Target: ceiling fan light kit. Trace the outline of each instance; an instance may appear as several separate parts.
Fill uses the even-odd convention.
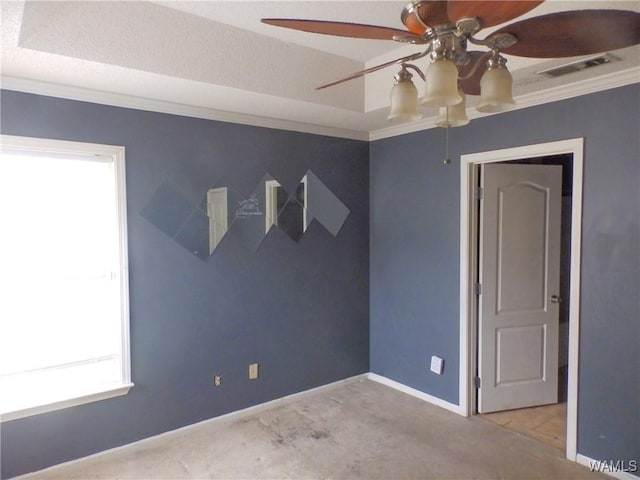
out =
[[[557,58],[591,54],[627,47],[640,43],[640,13],[626,10],[580,10],[559,12],[531,18],[507,25],[481,39],[474,36],[482,29],[499,25],[523,15],[541,4],[545,0],[415,0],[404,7],[400,17],[407,31],[387,27],[340,22],[292,19],[262,19],[262,23],[309,32],[365,39],[385,39],[416,45],[427,45],[425,50],[350,75],[317,88],[321,89],[336,85],[394,65],[400,65],[390,96],[390,113],[387,120],[398,122],[409,122],[423,118],[418,109],[418,94],[408,68],[416,72],[425,82],[424,96],[420,99],[423,106],[439,109],[435,125],[448,128],[469,124],[465,108],[466,95],[481,95],[476,110],[485,113],[495,113],[508,110],[515,105],[512,93],[513,79],[506,66],[506,60],[501,54],[540,58]],[[428,56],[430,61],[425,73],[411,62]],[[468,51],[468,43],[483,47],[488,50]]]
[[[446,58],[442,58],[435,61],[428,66],[425,76],[425,92],[421,102],[424,106],[433,108],[453,106],[461,102],[462,98],[458,93],[457,81],[458,75],[458,71],[454,63]]]
[[[419,120],[422,116],[418,109],[418,91],[411,79],[413,75],[404,67],[394,77],[396,82],[392,88],[390,96],[391,104],[390,112],[387,118],[390,121],[401,123]]]
[[[467,125],[470,121],[466,113],[466,96],[460,88],[459,93],[462,98],[462,102],[450,107],[443,107],[439,108],[438,115],[436,119],[435,124],[439,127],[445,128],[450,127],[458,127]]]
[[[494,59],[489,60],[487,70],[482,77],[480,81],[480,85],[481,93],[479,102],[476,106],[477,110],[483,113],[495,113],[505,111],[511,109],[515,104],[512,94],[512,85],[513,81],[511,73],[507,69],[505,65],[506,61],[503,57],[498,57],[494,63]]]

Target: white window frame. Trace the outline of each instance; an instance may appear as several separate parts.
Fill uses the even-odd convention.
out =
[[[121,381],[116,384],[80,394],[66,396],[55,401],[4,412],[0,412],[0,423],[52,411],[124,395],[134,386],[131,380],[129,305],[127,225],[126,206],[125,150],[123,146],[107,145],[39,138],[8,135],[0,135],[0,144],[3,149],[14,151],[35,152],[45,154],[83,156],[93,157],[98,156],[110,159],[114,167],[117,198],[117,216],[119,228],[119,272],[120,287],[121,309],[120,313],[121,327]]]

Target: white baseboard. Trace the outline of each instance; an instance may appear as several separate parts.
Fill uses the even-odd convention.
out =
[[[19,480],[27,475],[40,474],[44,475],[49,471],[58,467],[71,465],[89,459],[94,459],[106,454],[136,445],[147,443],[172,435],[185,432],[203,425],[228,422],[264,411],[271,408],[287,404],[307,395],[365,379],[371,380],[455,413],[462,416],[466,416],[466,412],[459,406],[377,374],[369,372],[293,394],[243,409],[225,414],[193,424],[106,450],[87,456],[52,466],[37,472],[33,472],[15,477],[13,480]],[[625,480],[639,480],[639,477],[627,472],[606,470],[601,472],[618,479]],[[576,459],[577,463],[590,468],[598,461],[577,453]]]
[[[605,474],[614,478],[625,480],[639,480],[640,477],[632,474],[632,473],[624,471],[609,469],[610,468],[602,469],[603,468],[596,470],[599,472]],[[587,467],[593,470],[595,465],[609,464],[609,462],[599,461],[583,455],[577,453],[576,458],[576,463]],[[636,465],[637,473],[640,474],[640,465]]]
[[[432,404],[446,409],[462,416],[466,416],[466,413],[461,406],[453,404],[434,396],[425,393],[385,377],[374,373],[369,373],[364,375],[369,379],[385,385],[425,401]],[[599,472],[620,480],[640,480],[640,476],[636,476],[629,472],[606,468],[599,470]],[[597,465],[605,464],[612,465],[608,462],[601,462],[580,454],[576,454],[575,462],[588,468],[592,469]],[[637,464],[638,472],[640,472],[640,465]]]
[[[107,454],[137,445],[140,445],[158,440],[175,434],[187,432],[200,426],[228,422],[242,418],[279,406],[290,403],[295,400],[313,393],[362,380],[368,378],[369,373],[364,373],[328,384],[306,390],[282,397],[243,409],[235,411],[162,433],[126,444],[102,451],[83,457],[75,459],[34,472],[30,472],[13,478],[12,480],[19,480],[27,475],[40,474],[44,475],[49,471],[64,466],[68,466],[89,459],[95,459]]]
[[[95,459],[101,456],[133,446],[152,442],[174,434],[183,433],[203,425],[228,422],[264,411],[271,408],[287,404],[305,396],[341,385],[352,383],[364,379],[368,379],[385,385],[442,408],[464,416],[461,412],[460,406],[452,404],[441,399],[412,388],[395,381],[374,373],[365,373],[348,378],[276,399],[240,410],[235,411],[159,434],[83,457],[49,467],[39,471],[17,476],[12,480],[18,480],[33,473],[45,475],[49,471],[58,467],[67,466],[89,459]]]
[[[365,376],[371,380],[380,383],[417,398],[442,408],[446,409],[462,416],[466,416],[466,412],[464,412],[460,405],[453,404],[437,397],[428,394],[385,377],[374,373],[369,373]]]

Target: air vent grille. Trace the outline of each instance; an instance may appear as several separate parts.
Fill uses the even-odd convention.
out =
[[[598,55],[598,56],[559,66],[537,72],[538,74],[553,78],[581,71],[590,68],[618,61],[621,59],[609,53]]]

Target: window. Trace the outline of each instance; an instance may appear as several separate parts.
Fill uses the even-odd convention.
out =
[[[129,353],[129,323],[124,151],[122,147],[2,135],[0,162],[0,215],[3,233],[0,237],[0,410],[0,419],[4,421],[124,394],[131,388]]]

